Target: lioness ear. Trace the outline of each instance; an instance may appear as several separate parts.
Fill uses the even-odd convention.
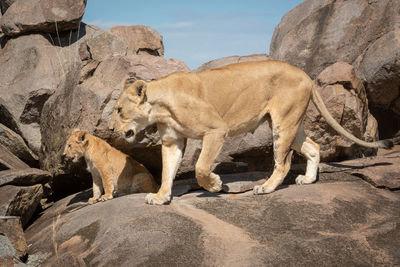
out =
[[[137,80],[133,85],[129,87],[128,96],[132,96],[131,100],[134,102],[137,102],[137,97],[139,97],[139,101],[138,104],[140,104],[146,101],[147,99],[146,92],[147,86],[146,82],[142,80]]]

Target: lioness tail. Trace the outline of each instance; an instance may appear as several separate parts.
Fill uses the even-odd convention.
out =
[[[364,147],[375,148],[380,148],[389,149],[393,147],[393,142],[390,140],[382,140],[374,142],[366,142],[361,140],[345,130],[332,116],[327,109],[322,99],[317,90],[315,85],[313,83],[312,90],[312,100],[317,109],[325,119],[328,124],[341,135],[347,138],[357,144]]]

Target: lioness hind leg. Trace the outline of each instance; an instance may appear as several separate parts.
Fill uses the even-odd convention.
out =
[[[278,126],[274,126],[273,129],[274,141],[273,145],[274,149],[274,157],[275,163],[274,170],[271,176],[264,184],[257,186],[253,187],[253,194],[264,194],[273,192],[283,181],[287,174],[289,170],[291,165],[291,161],[292,151],[290,150],[290,146],[292,143],[295,136],[295,129],[288,128],[285,131],[281,130],[280,131]]]
[[[201,152],[198,160],[195,167],[196,177],[199,185],[205,189],[210,192],[219,192],[222,188],[222,182],[220,178],[217,174],[211,172],[211,168],[213,163],[215,159],[218,155],[221,149],[224,142],[225,136],[225,132],[219,132],[215,133],[210,133],[204,136],[203,139],[202,151]]]
[[[304,130],[302,125],[299,130],[293,143],[292,148],[303,155],[307,160],[306,175],[299,175],[296,179],[296,184],[308,184],[312,183],[316,180],[317,176],[318,166],[320,159],[319,145],[314,142],[308,137],[306,135]]]

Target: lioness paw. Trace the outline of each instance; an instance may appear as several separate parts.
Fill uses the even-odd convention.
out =
[[[210,192],[218,192],[222,190],[222,182],[219,176],[213,173],[211,173],[210,176],[210,180],[209,182],[200,184],[203,188]]]
[[[296,184],[301,185],[313,183],[312,182],[316,180],[314,179],[312,179],[304,175],[298,175],[296,179],[295,178]]]
[[[170,197],[168,196],[161,196],[158,194],[152,193],[150,193],[146,195],[145,199],[147,204],[154,205],[161,205],[166,204],[170,202]]]
[[[258,185],[253,188],[253,193],[254,195],[265,194],[271,193],[276,189],[271,187],[266,187],[262,185]]]

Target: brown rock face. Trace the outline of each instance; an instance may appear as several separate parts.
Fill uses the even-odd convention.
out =
[[[164,56],[164,48],[161,34],[149,27],[141,25],[135,26],[116,26],[109,29],[110,32],[117,35],[137,54],[144,54],[156,56]]]
[[[400,11],[400,2],[395,0],[365,1],[359,0],[341,1],[329,0],[325,1],[313,0],[307,0],[286,14],[276,28],[271,42],[270,53],[272,58],[288,62],[304,70],[314,78],[326,67],[338,61],[343,61],[353,65],[358,75],[365,86],[370,104],[374,109],[389,110],[397,114],[397,118],[381,125],[380,129],[391,128],[400,129],[399,95],[400,79],[400,44],[399,39]],[[379,111],[374,111],[375,115]]]
[[[16,252],[15,256],[20,259],[22,260],[22,259],[26,254],[28,249],[25,238],[20,220],[20,218],[15,216],[0,216],[0,233],[9,239]],[[0,263],[1,261],[1,255],[0,257]]]
[[[322,97],[326,106],[331,114],[346,130],[359,138],[372,141],[377,139],[377,125],[375,120],[369,112],[365,89],[362,83],[355,73],[352,66],[343,62],[338,62],[322,71],[316,79],[316,83],[319,85],[318,90]],[[325,120],[316,109],[312,102],[310,104],[305,117],[305,129],[310,138],[317,142],[321,147],[321,160],[326,161],[343,158],[352,158],[364,155],[370,155],[377,151],[358,146],[337,134],[330,126],[326,124]]]
[[[60,32],[77,28],[84,13],[86,4],[86,0],[38,0],[29,0],[25,1],[15,1],[5,12],[1,19],[0,26],[4,34],[9,36],[13,36],[31,32],[36,32],[53,33],[57,31]]]

